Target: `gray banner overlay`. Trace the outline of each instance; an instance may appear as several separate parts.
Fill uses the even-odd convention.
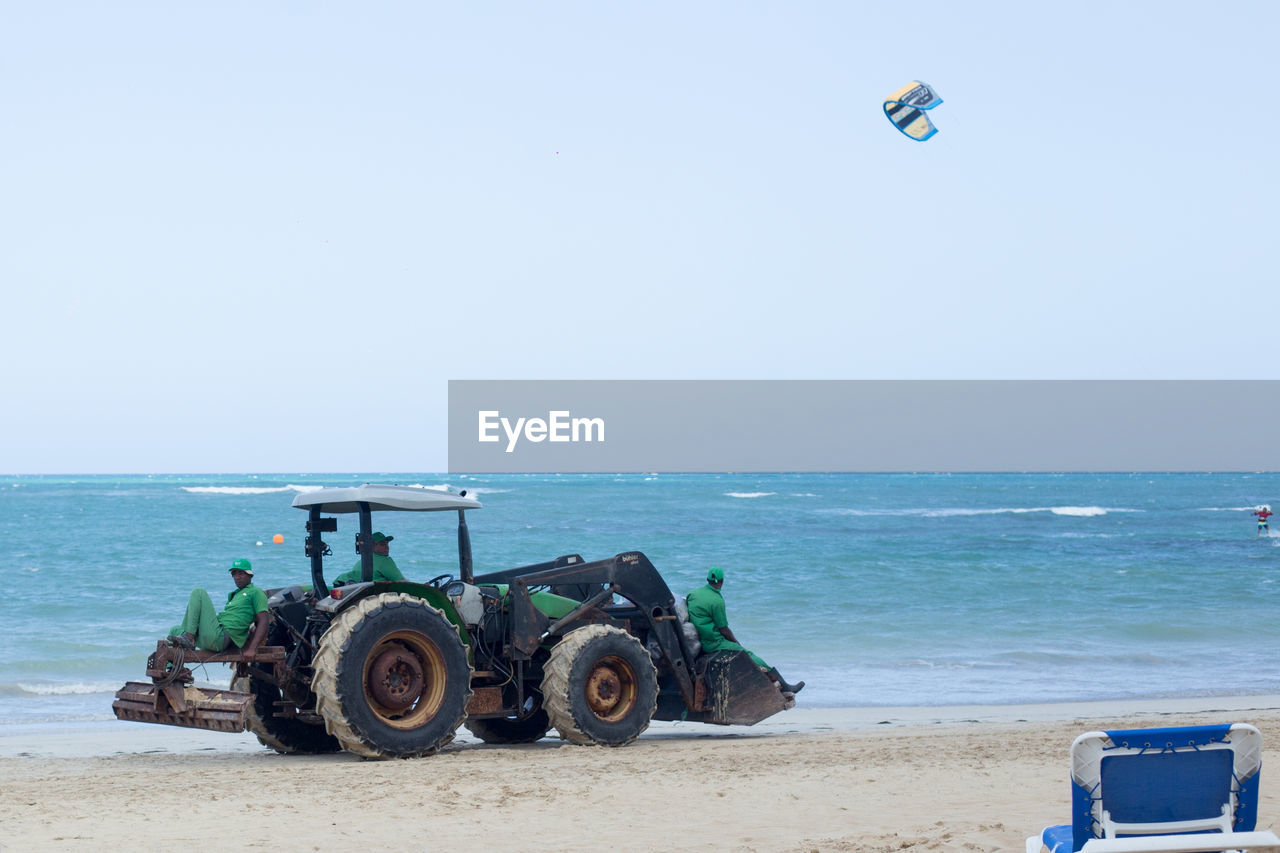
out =
[[[449,467],[450,473],[719,472],[1280,471],[1280,381],[1083,381],[571,380],[453,380],[449,382]]]

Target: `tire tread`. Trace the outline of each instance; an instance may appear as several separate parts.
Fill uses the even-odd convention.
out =
[[[381,748],[354,726],[345,711],[337,682],[338,666],[351,641],[367,624],[366,619],[379,610],[406,607],[421,607],[434,613],[452,628],[461,643],[461,636],[443,612],[426,601],[405,593],[383,593],[365,598],[336,616],[320,640],[319,650],[315,658],[312,688],[317,697],[316,710],[324,718],[326,730],[336,739],[344,750],[368,759],[408,758],[434,754],[454,739],[454,732],[466,719],[466,705],[472,696],[469,661],[462,713],[446,734],[432,744],[420,749],[400,752]]]
[[[648,662],[648,654],[637,638],[617,627],[599,624],[589,624],[567,634],[551,650],[549,660],[545,666],[542,686],[543,704],[552,725],[563,739],[578,745],[592,745],[598,742],[581,728],[573,716],[570,692],[571,671],[582,650],[595,639],[615,634],[623,636],[633,643]],[[657,696],[655,691],[653,704],[647,711],[645,725],[627,740],[610,746],[623,746],[632,742],[644,731],[656,710]]]

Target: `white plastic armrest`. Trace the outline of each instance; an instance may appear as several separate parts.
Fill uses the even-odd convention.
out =
[[[1214,851],[1251,851],[1255,853],[1280,853],[1280,838],[1270,831],[1184,835],[1163,835],[1089,840],[1081,849],[1080,853],[1210,853]]]

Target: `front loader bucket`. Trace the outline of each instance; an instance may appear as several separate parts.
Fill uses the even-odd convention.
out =
[[[190,685],[129,682],[116,693],[112,708],[118,720],[153,723],[226,732],[244,731],[248,704],[254,700],[252,694],[223,690],[198,688]]]
[[[794,707],[794,698],[783,694],[777,685],[757,666],[745,652],[718,652],[706,662],[705,677],[705,699],[702,704],[703,711],[688,714],[686,718],[708,723],[738,725],[752,725],[776,713]]]

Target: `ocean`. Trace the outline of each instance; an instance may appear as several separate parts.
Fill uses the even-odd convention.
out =
[[[142,679],[146,655],[181,615],[191,587],[206,587],[218,603],[232,587],[227,569],[234,558],[250,558],[262,588],[308,581],[310,567],[302,552],[304,513],[290,506],[295,494],[318,487],[383,482],[468,489],[486,508],[468,514],[477,573],[573,554],[595,559],[630,550],[643,550],[678,595],[702,584],[708,566],[722,566],[730,624],[743,642],[791,679],[808,682],[799,704],[820,707],[1022,703],[1279,693],[1280,534],[1259,538],[1251,512],[1257,504],[1280,504],[1280,474],[910,474],[462,475],[343,474],[0,476],[0,561],[5,575],[0,607],[0,727],[111,723],[111,694],[128,679]],[[423,580],[456,569],[456,515],[398,513],[375,516],[375,528],[396,536],[390,552],[407,577]],[[327,537],[339,568],[354,563],[354,515]],[[215,665],[203,679],[225,685],[230,670]]]

